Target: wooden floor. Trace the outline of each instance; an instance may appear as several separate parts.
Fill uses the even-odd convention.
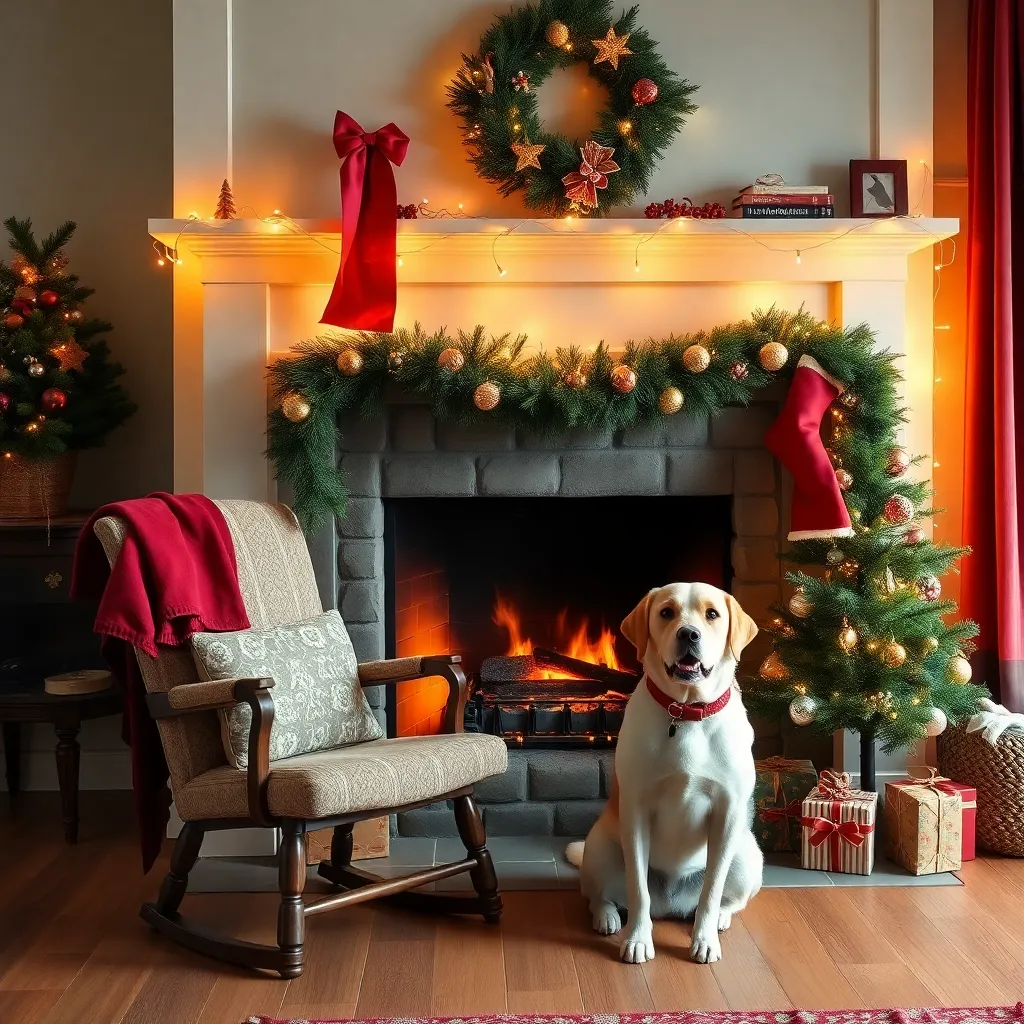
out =
[[[965,867],[965,887],[772,889],[762,892],[723,938],[723,961],[710,967],[687,962],[688,928],[675,922],[656,925],[657,958],[643,967],[619,964],[614,941],[593,935],[580,898],[572,892],[509,892],[500,928],[472,920],[423,918],[365,906],[308,921],[305,974],[291,983],[258,977],[186,953],[151,934],[137,917],[139,902],[154,895],[166,861],[144,879],[124,796],[85,794],[81,844],[69,849],[60,841],[59,812],[49,795],[29,795],[12,816],[5,793],[0,795],[0,1022],[15,1024],[236,1024],[254,1013],[290,1018],[450,1015],[499,1012],[599,1012],[720,1008],[816,1008],[1015,1003],[1024,993],[1024,861],[983,859]],[[265,942],[272,939],[276,906],[273,895],[190,896],[185,911]]]

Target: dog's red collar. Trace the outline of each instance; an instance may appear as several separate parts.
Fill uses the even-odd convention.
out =
[[[672,726],[670,734],[674,733],[676,723],[683,721],[701,721],[721,711],[729,702],[731,695],[731,687],[726,689],[720,696],[710,703],[692,703],[684,704],[675,700],[663,691],[648,675],[646,683],[648,691],[651,695],[669,714],[672,720]]]

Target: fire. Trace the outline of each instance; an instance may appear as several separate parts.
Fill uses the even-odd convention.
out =
[[[556,641],[551,645],[561,653],[578,660],[615,669],[622,669],[615,653],[615,637],[613,632],[602,624],[597,641],[590,640],[590,622],[585,618],[574,631],[568,624],[568,609],[563,609],[557,617],[555,625]],[[524,636],[519,612],[513,604],[497,595],[492,616],[494,622],[505,630],[508,635],[507,655],[528,655],[533,653],[534,643],[529,637]],[[542,678],[559,678],[567,674],[562,670],[543,669],[541,673]]]

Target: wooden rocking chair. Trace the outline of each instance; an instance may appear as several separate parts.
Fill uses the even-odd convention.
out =
[[[155,658],[137,650],[149,707],[158,724],[177,811],[184,822],[156,901],[141,907],[144,921],[183,946],[222,960],[292,978],[302,973],[305,917],[373,899],[423,911],[481,914],[488,922],[497,923],[503,907],[480,813],[472,797],[474,783],[507,770],[507,750],[501,738],[462,732],[466,682],[458,656],[411,657],[360,664],[359,679],[365,688],[438,675],[449,683],[443,735],[379,740],[270,762],[269,755],[274,709],[272,679],[200,681],[188,649],[168,648]],[[279,866],[280,904],[276,947],[223,936],[177,913],[207,831],[252,827],[280,829]],[[218,501],[234,540],[241,593],[253,629],[288,624],[318,616],[322,610],[307,546],[293,514],[286,507],[246,501]],[[351,866],[353,822],[440,801],[452,800],[456,824],[467,851],[466,858],[397,878],[382,878]],[[247,769],[234,769],[224,754],[217,710],[245,702],[252,710]],[[340,891],[311,903],[304,902],[307,832],[333,826],[330,860],[321,862],[318,872]],[[112,565],[117,558],[124,538],[123,521],[110,517],[99,519],[94,529]],[[477,896],[462,896],[409,890],[469,871]]]

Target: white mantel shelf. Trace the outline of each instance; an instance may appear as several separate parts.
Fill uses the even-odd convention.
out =
[[[505,271],[503,283],[653,282],[906,280],[908,256],[958,233],[958,220],[950,218],[779,220],[695,220],[651,221],[643,219],[515,220],[468,218],[398,221],[399,283],[492,284],[498,275],[496,261]],[[340,247],[340,221],[323,220],[282,221],[276,225],[259,220],[201,221],[157,219],[149,221],[150,235],[169,247],[176,247],[182,259],[199,258],[202,283],[261,283],[273,285],[331,284],[337,272]]]

